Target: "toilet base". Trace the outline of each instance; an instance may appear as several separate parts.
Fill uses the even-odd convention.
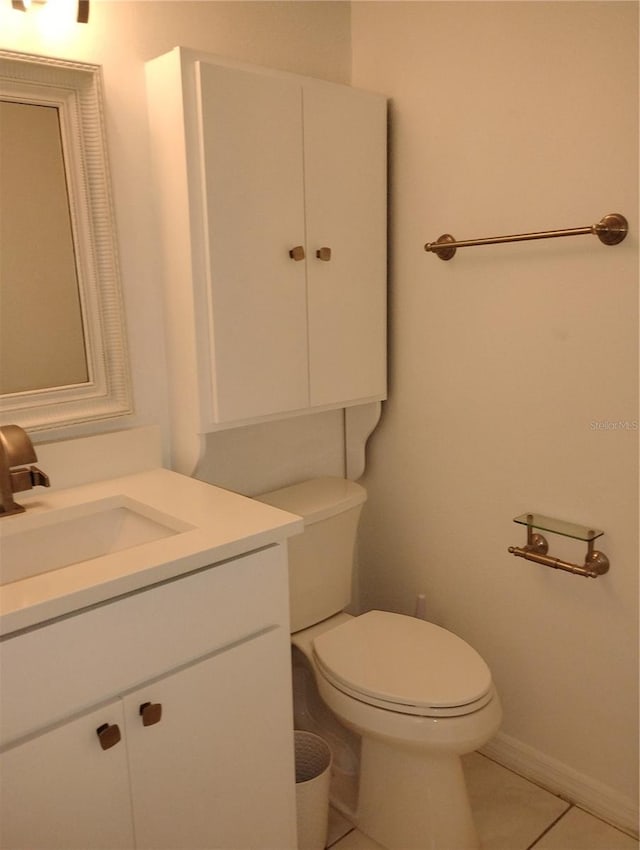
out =
[[[397,741],[392,746],[380,739],[364,736],[362,740],[360,786],[356,822],[358,829],[389,850],[477,850],[480,846],[471,811],[460,759],[457,755],[427,753],[423,750],[398,747]]]

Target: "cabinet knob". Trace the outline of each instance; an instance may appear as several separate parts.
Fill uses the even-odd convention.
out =
[[[139,712],[143,722],[143,726],[148,726],[156,724],[161,721],[162,711],[162,704],[154,704],[150,702],[147,702],[140,705]]]
[[[305,256],[305,251],[303,246],[299,245],[300,246],[296,246],[289,251],[289,256],[295,261],[299,261],[304,260]]]
[[[321,260],[327,262],[331,260],[331,247],[323,247],[316,251],[316,257]]]
[[[118,725],[106,723],[97,728],[96,732],[98,736],[102,749],[106,750],[116,745],[121,739],[121,734]]]

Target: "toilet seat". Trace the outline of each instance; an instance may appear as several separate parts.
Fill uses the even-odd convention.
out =
[[[483,708],[494,697],[490,670],[477,652],[463,640],[450,632],[426,621],[391,612],[371,611],[341,624],[315,637],[312,642],[314,659],[320,673],[335,687],[354,699],[390,711],[417,716],[438,717],[454,717],[469,714]]]

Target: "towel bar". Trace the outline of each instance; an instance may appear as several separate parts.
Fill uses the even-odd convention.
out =
[[[616,245],[624,240],[628,232],[628,222],[624,216],[617,213],[605,215],[598,223],[585,227],[510,235],[467,240],[457,241],[449,234],[443,234],[434,242],[427,243],[424,247],[424,251],[435,253],[443,260],[450,260],[455,255],[457,248],[522,241],[590,234],[597,236],[604,245]]]

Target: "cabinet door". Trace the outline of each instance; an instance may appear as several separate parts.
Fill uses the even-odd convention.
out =
[[[343,87],[309,85],[304,87],[305,192],[308,260],[308,287],[310,394],[312,406],[370,398],[383,398],[386,394],[386,100],[381,96]],[[319,248],[331,248],[331,259],[326,261],[316,258]]]
[[[7,750],[0,755],[0,846],[5,850],[121,850],[134,847],[133,830],[125,742],[121,741],[108,749],[102,749],[96,730],[104,724],[116,724],[123,730],[122,705],[117,701]]]
[[[126,696],[125,706],[137,848],[152,850],[288,850],[295,847],[295,795],[288,636],[279,628],[223,651]],[[161,720],[144,728],[138,711],[145,702],[163,706]]]
[[[305,262],[292,259],[288,251],[304,244],[302,117],[301,88],[296,81],[198,62],[201,157],[205,188],[209,325],[212,367],[213,422],[229,422],[307,407],[308,401]]]

